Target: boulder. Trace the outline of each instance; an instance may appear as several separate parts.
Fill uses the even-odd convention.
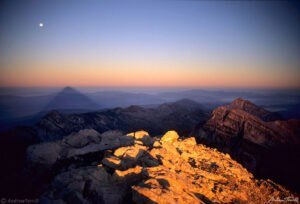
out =
[[[42,201],[62,201],[68,203],[121,203],[125,199],[126,191],[122,185],[114,185],[112,181],[112,177],[107,173],[103,167],[82,167],[84,168],[74,169],[57,175],[52,183],[52,190],[42,196]]]
[[[30,163],[30,164],[34,164],[45,167],[46,168],[51,167],[57,160],[59,158],[62,147],[58,144],[54,142],[47,142],[39,144],[30,146],[27,149],[26,155],[27,159]]]
[[[121,135],[123,134],[118,131],[108,131],[102,134],[100,134],[96,131],[92,129],[85,129],[75,133],[73,133],[61,140],[54,142],[47,142],[30,146],[27,150],[27,159],[30,164],[37,164],[43,166],[47,168],[52,166],[59,160],[64,160],[74,158],[76,159],[79,156],[85,155],[105,150],[117,148],[124,145],[130,145],[134,144],[134,137]]]
[[[137,183],[137,182],[142,180],[143,176],[142,173],[142,169],[144,169],[140,166],[135,166],[137,167],[126,169],[128,170],[121,171],[123,170],[116,170],[113,176],[114,181],[118,182],[119,183],[123,183],[130,184]]]
[[[86,146],[90,144],[90,143],[94,143],[99,144],[101,141],[101,136],[98,132],[93,129],[85,129],[80,131],[76,133],[73,133],[67,137],[63,140],[65,144],[69,145],[73,147],[78,148]]]
[[[146,146],[136,145],[136,144],[133,146],[123,147],[119,148],[114,152],[114,156],[119,157],[121,160],[122,158],[122,169],[125,169],[130,168],[136,165],[137,162],[143,155],[148,148]]]
[[[149,135],[149,133],[145,131],[138,131],[136,132],[127,134],[127,136],[132,136],[136,139],[135,140],[140,141],[143,143],[140,145],[150,146],[152,145],[154,141],[153,142],[153,138]]]
[[[179,136],[176,131],[169,131],[164,135],[163,136],[161,139],[162,144],[164,142],[173,142],[178,141],[176,140],[180,137]]]
[[[103,164],[108,166],[114,169],[118,169],[121,165],[121,159],[118,158],[118,157],[111,155],[112,156],[105,157],[102,161]]]

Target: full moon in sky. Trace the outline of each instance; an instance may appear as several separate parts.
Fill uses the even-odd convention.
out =
[[[39,26],[42,27],[43,27],[43,23],[40,23]]]

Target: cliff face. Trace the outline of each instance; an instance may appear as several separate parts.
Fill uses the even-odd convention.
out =
[[[205,125],[209,130],[216,133],[223,141],[228,147],[235,145],[233,139],[237,137],[238,138],[245,140],[263,147],[264,148],[271,148],[277,145],[298,142],[297,134],[290,131],[286,131],[286,128],[282,127],[282,123],[286,126],[294,126],[291,128],[296,128],[300,120],[293,120],[281,122],[282,121],[266,122],[255,115],[241,109],[236,108],[232,109],[227,107],[219,107],[213,111],[211,119],[207,121]]]
[[[42,202],[62,202],[72,203],[76,202],[85,203],[194,203],[267,203],[271,198],[282,199],[295,196],[291,192],[269,180],[257,180],[244,168],[227,154],[220,153],[216,149],[212,149],[200,144],[196,144],[195,138],[181,139],[175,131],[169,131],[162,138],[150,137],[148,133],[142,131],[118,137],[127,137],[128,141],[132,141],[122,147],[106,150],[102,158],[95,158],[94,164],[63,170],[55,176],[48,192],[44,193],[41,197]]]
[[[292,187],[296,187],[299,180],[299,175],[293,170],[287,170],[283,166],[287,165],[293,168],[299,169],[296,164],[298,160],[296,155],[299,153],[300,135],[300,119],[293,119],[286,121],[280,120],[272,121],[279,118],[277,115],[258,107],[249,101],[240,98],[235,100],[232,104],[215,109],[212,113],[211,118],[207,121],[203,127],[197,129],[194,133],[197,137],[198,142],[213,146],[224,152],[230,153],[236,159],[244,165],[249,170],[259,176],[266,177],[277,177],[279,181],[286,184],[290,182],[287,176],[293,174],[296,181]],[[282,165],[281,167],[275,166]]]

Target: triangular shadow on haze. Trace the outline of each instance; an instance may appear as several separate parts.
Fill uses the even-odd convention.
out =
[[[53,110],[57,110],[66,112],[79,111],[87,111],[100,109],[100,105],[99,105],[87,96],[83,94],[75,89],[71,87],[67,86],[61,91],[48,103],[44,109],[44,111]]]

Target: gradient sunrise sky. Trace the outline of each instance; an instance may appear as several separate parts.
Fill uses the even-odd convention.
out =
[[[9,0],[1,1],[0,20],[0,87],[15,86],[167,86],[232,87],[267,87],[300,88],[300,21],[298,5],[290,2],[282,1],[188,1],[156,0],[148,1],[66,1],[45,1],[41,0],[33,1],[24,0],[20,1]],[[44,27],[39,27],[42,22]]]

